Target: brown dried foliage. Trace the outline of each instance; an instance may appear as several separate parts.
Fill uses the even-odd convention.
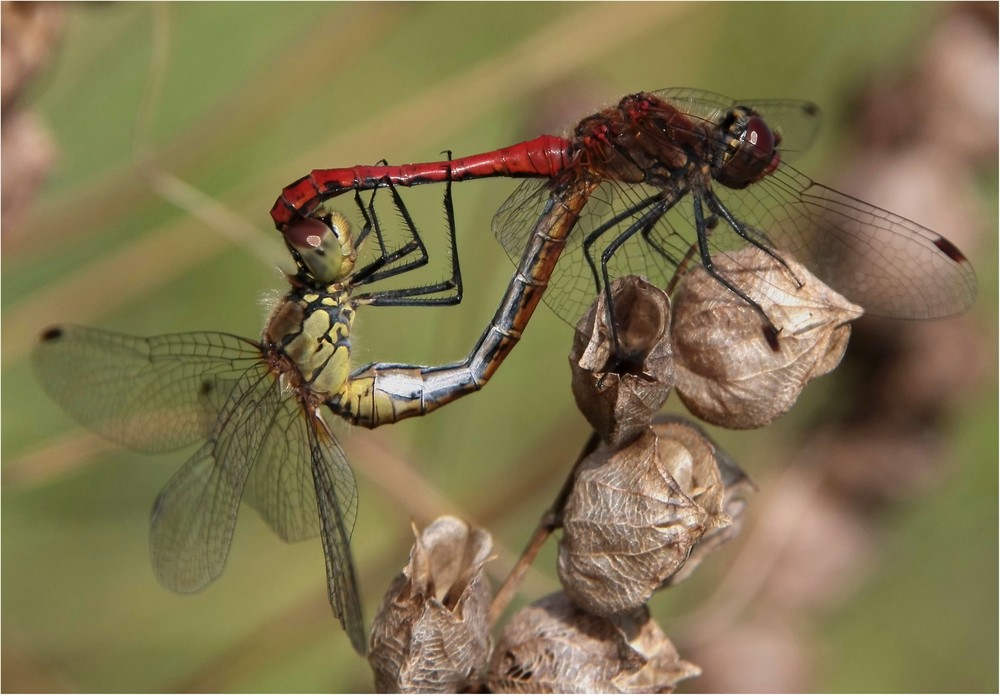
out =
[[[716,268],[758,303],[777,330],[777,350],[766,335],[768,327],[757,310],[698,267],[685,276],[674,298],[673,340],[677,365],[677,392],[692,414],[710,423],[732,429],[760,428],[788,411],[809,381],[832,370],[840,362],[850,336],[849,322],[861,316],[863,310],[834,292],[786,253],[783,264],[754,247],[748,247],[716,260]]]
[[[586,613],[560,592],[540,599],[518,613],[504,628],[491,662],[487,684],[490,692],[526,692],[549,693],[572,692],[671,692],[678,681],[696,676],[701,672],[697,667],[682,660],[671,642],[651,618],[647,609],[642,607],[632,614],[608,619]]]
[[[487,618],[491,589],[482,568],[492,552],[492,539],[489,533],[454,517],[439,518],[418,535],[412,548],[409,563],[395,580],[386,594],[373,623],[370,641],[369,662],[374,673],[376,688],[381,692],[454,692],[473,682],[489,656],[490,638]]]
[[[559,546],[558,571],[566,593],[584,609],[605,617],[640,608],[683,564],[707,530],[727,527],[732,521],[723,510],[724,489],[712,446],[674,422],[652,427],[626,447],[618,449],[603,448],[588,457],[580,469],[563,517],[564,533]],[[675,429],[683,433],[680,439],[674,436]]]
[[[673,354],[669,333],[670,301],[665,292],[634,276],[616,280],[612,287],[616,328],[610,327],[605,294],[601,293],[578,325],[570,357],[573,391],[577,405],[603,441],[616,445],[627,442],[640,434],[667,399],[675,381]]]

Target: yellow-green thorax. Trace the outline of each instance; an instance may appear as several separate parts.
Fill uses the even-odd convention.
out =
[[[272,313],[263,332],[262,341],[270,357],[272,366],[290,386],[302,394],[305,389],[314,395],[316,405],[342,389],[349,376],[350,360],[350,330],[356,313],[347,291],[341,284],[333,284],[321,292],[306,288],[295,288],[285,296]]]

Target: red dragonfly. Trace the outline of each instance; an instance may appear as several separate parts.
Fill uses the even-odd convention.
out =
[[[619,274],[640,274],[666,288],[698,258],[706,271],[760,312],[764,335],[776,350],[779,336],[762,309],[713,265],[715,258],[746,245],[754,245],[781,262],[781,253],[790,254],[828,285],[876,316],[924,320],[961,313],[970,307],[976,296],[976,277],[970,263],[954,244],[928,228],[815,182],[788,165],[784,156],[808,147],[818,126],[819,108],[808,102],[781,100],[737,100],[689,88],[628,95],[617,104],[581,120],[570,139],[546,135],[505,148],[446,161],[396,166],[384,165],[318,170],[286,187],[270,212],[282,232],[311,219],[324,201],[350,191],[501,176],[526,178],[495,215],[492,229],[518,268],[496,315],[466,361],[440,368],[424,368],[404,385],[408,398],[449,392],[441,404],[482,386],[515,344],[551,280],[546,302],[563,318],[574,324],[587,304]],[[365,368],[378,386],[378,377],[400,366],[375,364]],[[387,395],[400,395],[400,388],[383,377]],[[569,258],[556,265],[564,250]]]

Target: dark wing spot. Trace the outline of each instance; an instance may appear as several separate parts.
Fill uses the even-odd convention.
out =
[[[968,261],[962,253],[952,242],[943,237],[938,237],[933,243],[946,255],[952,260],[958,263],[962,263]]]
[[[50,342],[62,338],[64,334],[63,329],[59,327],[52,327],[47,329],[41,334],[40,339],[43,342]]]

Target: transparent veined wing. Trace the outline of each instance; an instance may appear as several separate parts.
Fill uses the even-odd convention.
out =
[[[306,432],[311,452],[311,466],[321,527],[327,577],[328,594],[331,605],[357,652],[364,655],[367,650],[367,640],[349,543],[356,515],[356,483],[343,451],[318,414],[313,413],[310,421],[300,417],[295,420]]]
[[[233,383],[207,440],[170,480],[157,497],[151,516],[150,539],[151,555],[156,576],[164,586],[181,593],[191,593],[201,589],[221,574],[230,548],[244,486],[282,403],[281,391],[277,380],[264,363],[258,362]]]
[[[34,349],[32,359],[37,377],[48,394],[82,425],[113,441],[135,450],[154,453],[177,449],[204,438],[211,432],[224,396],[220,384],[234,383],[248,370],[253,370],[262,360],[260,348],[255,342],[227,334],[206,332],[176,334],[142,338],[82,327],[66,325],[48,329]]]
[[[76,326],[62,326],[47,330],[33,353],[34,369],[47,392],[81,424],[114,441],[139,451],[162,452],[206,440],[159,493],[151,517],[150,546],[155,575],[164,586],[181,593],[197,592],[222,574],[232,541],[240,503],[243,497],[284,540],[297,540],[321,534],[326,561],[328,592],[333,609],[358,651],[365,652],[364,628],[349,544],[357,507],[356,483],[341,448],[315,413],[307,413],[298,396],[284,388],[269,366],[258,343],[227,334],[203,332],[141,338]]]

